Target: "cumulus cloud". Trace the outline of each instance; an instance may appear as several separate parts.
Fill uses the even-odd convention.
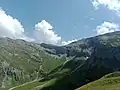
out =
[[[103,5],[107,7],[108,9],[113,11],[120,12],[120,0],[93,0],[92,2],[93,6],[97,9],[99,8],[99,5]]]
[[[35,25],[35,33],[34,31],[36,41],[41,43],[54,44],[59,44],[61,41],[61,37],[59,36],[52,30],[53,28],[51,24],[44,20],[42,20],[42,21]]]
[[[119,25],[111,22],[106,22],[102,23],[99,27],[98,25],[96,29],[98,35],[99,35],[112,32],[119,31]]]
[[[57,35],[59,34],[56,34],[53,30],[53,26],[51,24],[44,20],[42,20],[42,21],[36,24],[35,27],[34,36],[36,41],[40,43],[44,43],[58,45],[66,45],[72,43],[72,42],[77,41],[77,39],[69,41],[65,41],[61,39],[63,38]]]
[[[32,40],[30,38],[24,35],[24,30],[23,26],[20,21],[19,21],[11,16],[6,14],[6,12],[0,8],[0,37],[8,37],[14,39],[19,39]]]

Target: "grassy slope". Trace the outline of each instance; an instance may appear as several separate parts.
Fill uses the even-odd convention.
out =
[[[30,90],[37,86],[44,84],[46,82],[33,81],[35,82],[30,82],[25,84],[21,86],[16,87],[13,89],[11,90]]]
[[[48,90],[52,88],[52,90],[56,90],[56,89],[57,88],[57,90],[61,90],[62,88],[66,86],[65,84],[67,83],[62,84],[62,82],[61,79],[64,78],[64,75],[69,75],[69,69],[66,68],[70,66],[67,66],[65,69],[65,66],[63,70],[61,70],[61,67],[63,67],[62,65],[60,68],[59,66],[57,71],[56,73],[56,69],[51,72],[49,76],[49,78],[52,78],[47,80],[46,79],[43,83],[42,81],[36,82],[34,82],[38,84],[35,84],[35,87],[34,84],[30,86],[31,85],[30,84],[26,84],[22,86],[18,87],[15,89],[12,90],[16,90]],[[62,86],[61,88],[61,85],[59,85],[61,82]],[[28,88],[30,87],[30,89]],[[56,87],[58,87],[60,88],[58,88]]]
[[[75,90],[120,90],[120,72],[114,72],[116,73],[109,74],[105,76],[100,79],[93,82],[88,83],[88,84],[81,87],[81,88]]]
[[[0,90],[8,90],[8,88],[0,88]]]
[[[66,73],[70,71],[68,69],[64,69],[64,70],[57,72],[53,70],[48,77],[49,77],[49,79],[45,79],[44,81],[44,79],[36,81],[30,82],[29,82],[26,84],[21,85],[14,88],[11,90],[43,90],[41,89],[46,88],[50,86],[55,84],[58,79],[59,81],[60,76],[62,78],[61,76],[66,75],[64,74],[68,74]],[[57,68],[61,69],[61,65],[60,67]]]
[[[45,81],[41,82],[43,81],[39,82],[41,81],[35,81],[29,82],[25,84],[12,88],[11,90],[40,90],[41,87],[42,89],[42,87],[51,85],[51,83],[55,83],[56,79],[50,79],[52,80]],[[0,88],[0,90],[1,90],[1,89]]]

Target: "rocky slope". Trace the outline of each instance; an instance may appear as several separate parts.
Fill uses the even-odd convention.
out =
[[[66,60],[61,57],[56,56],[48,54],[49,53],[45,52],[44,48],[42,47],[38,44],[30,42],[27,42],[23,40],[14,40],[7,38],[0,38],[0,87],[2,88],[6,88],[22,84],[26,82],[41,78],[42,77],[44,76],[53,69],[65,62],[65,61]]]

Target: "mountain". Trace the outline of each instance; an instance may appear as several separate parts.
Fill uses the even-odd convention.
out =
[[[118,30],[117,32],[109,33],[102,35],[88,38],[77,41],[65,46],[58,46],[46,44],[42,43],[43,44],[38,44],[21,40],[4,39],[0,39],[1,49],[2,49],[0,53],[1,59],[0,59],[2,63],[1,64],[2,69],[0,69],[2,74],[0,77],[2,78],[0,80],[2,88],[4,86],[9,87],[10,85],[14,86],[16,86],[8,90],[73,90],[82,86],[88,83],[99,79],[105,75],[109,73],[115,72],[120,70],[120,33]],[[14,70],[16,74],[12,76],[7,72],[14,73]],[[22,85],[21,84],[25,82],[28,82]],[[10,55],[8,54],[11,53]]]
[[[42,89],[40,86],[40,90],[73,90],[92,81],[96,80],[100,78],[106,74],[120,70],[120,32],[115,32],[113,33],[108,33],[104,35],[97,36],[85,39],[80,40],[63,47],[66,48],[66,56],[69,57],[70,60],[63,64],[62,68],[58,69],[53,75],[52,73],[52,78],[49,79],[51,80],[55,80],[52,82],[48,80],[49,84],[43,86]],[[67,72],[64,72],[64,70],[67,70]]]
[[[0,90],[5,89],[22,84],[26,82],[27,82],[42,78],[42,77],[47,75],[50,71],[54,69],[58,66],[62,64],[66,61],[66,58],[59,57],[51,54],[48,54],[45,50],[40,44],[29,42],[27,42],[23,40],[15,40],[8,38],[0,38],[0,88],[1,86]]]

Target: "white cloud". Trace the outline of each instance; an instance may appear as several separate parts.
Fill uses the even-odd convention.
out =
[[[34,32],[35,40],[40,43],[44,43],[58,45],[66,45],[71,43],[75,41],[77,41],[77,39],[69,41],[65,41],[61,39],[63,38],[59,36],[52,30],[53,28],[53,26],[51,24],[44,20],[42,20],[42,21],[35,25],[35,31]]]
[[[119,31],[119,25],[111,22],[106,22],[102,23],[99,27],[98,25],[96,29],[98,35],[99,35],[112,32]]]
[[[52,25],[47,22],[48,21],[43,20],[42,21],[35,25],[35,33],[34,31],[35,35],[35,38],[37,42],[51,44],[59,44],[61,41],[61,37],[56,34],[52,29],[53,29]]]
[[[24,30],[23,26],[20,21],[19,21],[11,16],[6,14],[6,12],[0,8],[0,37],[8,37],[14,39],[24,39],[30,41],[28,40],[32,40],[30,38],[24,35]]]
[[[79,41],[76,39],[73,40],[65,41],[62,42],[62,45],[67,45],[73,42]]]
[[[35,35],[35,40],[40,43],[54,44],[57,45],[66,45],[71,43],[75,41],[77,41],[77,39],[69,41],[65,41],[61,39],[63,38],[59,36],[52,30],[53,28],[53,26],[51,24],[44,20],[42,20],[42,21],[35,25],[35,30],[34,35],[35,33],[34,37]]]
[[[97,9],[99,8],[99,5],[103,5],[107,7],[108,9],[113,11],[120,12],[120,0],[93,0],[92,2],[93,6]]]
[[[6,14],[6,12],[0,8],[0,37],[8,37],[14,39],[23,39],[27,41],[35,41],[39,43],[44,43],[58,45],[66,45],[74,41],[75,41],[77,40],[67,41],[62,40],[62,37],[58,36],[52,29],[53,29],[53,26],[47,22],[48,21],[42,20],[42,21],[37,23],[35,26],[35,30],[33,32],[34,38],[31,38],[25,35],[25,31],[23,26],[19,20],[15,18],[14,18],[11,16]]]

